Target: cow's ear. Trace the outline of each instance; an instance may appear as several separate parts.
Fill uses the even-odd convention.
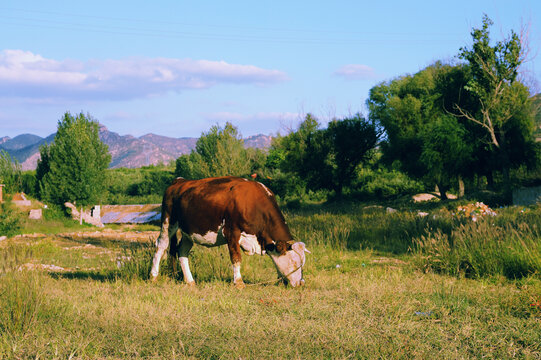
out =
[[[276,251],[276,247],[275,243],[270,243],[265,245],[265,249],[267,252],[271,252]]]

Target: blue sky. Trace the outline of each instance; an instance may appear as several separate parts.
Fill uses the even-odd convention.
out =
[[[382,81],[417,72],[437,60],[452,60],[463,46],[471,45],[471,27],[480,27],[484,12],[495,22],[490,31],[493,39],[500,40],[508,36],[511,29],[527,28],[530,60],[524,67],[523,76],[538,92],[541,75],[541,1],[364,1],[119,1],[49,1],[3,0],[0,4],[0,137],[29,133],[46,136],[56,131],[57,122],[65,111],[88,113],[114,132],[139,136],[150,133],[174,137],[197,137],[214,125],[231,121],[244,136],[283,133],[296,127],[306,113],[313,113],[323,125],[333,117],[341,118],[357,112],[365,112],[365,102],[370,88]]]

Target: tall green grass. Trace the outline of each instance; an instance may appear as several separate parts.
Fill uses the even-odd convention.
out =
[[[439,231],[429,232],[415,239],[415,252],[418,264],[425,269],[457,276],[464,276],[474,278],[493,276],[504,276],[510,279],[517,279],[532,275],[541,275],[541,212],[538,208],[529,211],[525,214],[517,209],[503,211],[499,216],[479,218],[476,222],[470,221],[453,228],[450,233]]]
[[[422,217],[413,211],[403,211],[389,212],[386,208],[347,204],[349,205],[336,206],[330,210],[325,209],[308,211],[290,212],[286,213],[289,226],[295,239],[302,241],[311,246],[320,246],[335,249],[347,249],[352,250],[367,249],[398,254],[407,253],[412,247],[414,238],[424,235],[430,232],[439,230],[445,233],[449,233],[454,225],[454,220],[448,217]]]
[[[541,274],[541,206],[526,208],[511,207],[499,209],[497,216],[478,217],[478,222],[456,215],[451,202],[438,208],[433,208],[428,215],[412,210],[389,211],[382,207],[364,207],[356,204],[346,207],[336,206],[325,209],[300,210],[296,212],[287,212],[286,217],[296,240],[304,241],[307,245],[339,250],[350,250],[369,249],[385,253],[414,255],[416,262],[422,269],[449,274],[455,276],[479,277],[502,276],[512,279]]]

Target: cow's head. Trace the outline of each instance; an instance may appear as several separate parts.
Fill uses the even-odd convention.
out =
[[[305,253],[311,253],[306,248],[304,242],[288,242],[287,250],[282,253],[278,252],[275,244],[270,244],[266,246],[266,252],[271,258],[276,267],[279,276],[283,278],[285,283],[289,283],[294,287],[304,285],[304,280],[302,274],[303,267],[306,260]]]

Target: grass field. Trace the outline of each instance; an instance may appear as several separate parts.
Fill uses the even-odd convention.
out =
[[[455,219],[441,208],[422,218],[409,209],[388,214],[385,209],[343,205],[286,212],[286,218],[297,239],[305,242],[311,251],[305,269],[306,286],[294,289],[266,282],[276,279],[274,267],[267,257],[244,257],[242,271],[247,287],[240,291],[232,286],[232,273],[226,248],[208,249],[196,246],[191,256],[192,270],[198,285],[194,288],[182,284],[166,265],[157,283],[147,282],[152,238],[158,234],[153,227],[108,230],[106,236],[52,235],[13,238],[0,243],[0,359],[66,359],[70,358],[115,359],[134,358],[149,359],[253,359],[446,358],[541,359],[541,304],[541,278],[537,262],[540,257],[539,208],[504,210],[497,217],[472,224],[469,219]],[[464,254],[471,254],[468,269],[460,269]],[[510,260],[501,263],[493,259],[502,251]],[[515,264],[518,271],[509,270],[505,263]]]

